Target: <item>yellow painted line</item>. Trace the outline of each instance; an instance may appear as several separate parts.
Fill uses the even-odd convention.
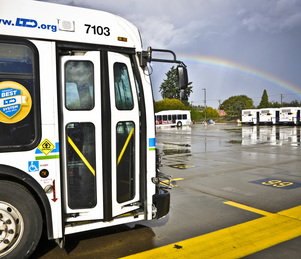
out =
[[[162,181],[163,184],[168,185],[169,181],[170,183],[170,185],[173,187],[178,187],[178,185],[175,185],[171,183],[172,182],[181,181],[179,180],[184,180],[184,178],[173,178],[169,180],[166,180]]]
[[[94,176],[95,176],[95,170],[93,168],[81,152],[77,147],[70,137],[68,136],[67,135],[68,141],[69,143],[78,155],[89,169]]]
[[[244,205],[234,202],[230,201],[226,201],[228,202],[224,202],[224,204],[230,205],[238,208],[252,212],[266,216],[270,216],[274,214],[272,213],[271,213],[261,210],[254,208]]]
[[[300,206],[274,214],[266,212],[264,217],[223,229],[207,234],[162,247],[126,257],[131,259],[140,258],[146,259],[157,258],[171,259],[178,258],[240,258],[257,252],[275,245],[297,237],[301,235],[301,206]],[[240,208],[245,208],[250,211],[257,212],[262,215],[263,211],[255,209],[250,210],[251,207],[240,206]]]
[[[123,149],[122,149],[118,158],[117,165],[118,166],[122,158],[124,153],[131,138],[134,131],[134,128],[133,128],[130,133],[123,147]]]

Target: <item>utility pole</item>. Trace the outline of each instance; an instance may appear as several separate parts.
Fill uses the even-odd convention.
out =
[[[283,103],[283,94],[280,94],[281,98],[281,107]]]
[[[218,110],[220,110],[221,103],[221,99],[218,100],[219,103]]]
[[[206,88],[201,89],[204,90],[204,99],[205,113],[205,123],[206,121]]]

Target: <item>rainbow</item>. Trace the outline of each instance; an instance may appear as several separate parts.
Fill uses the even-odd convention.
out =
[[[277,77],[261,71],[248,67],[244,65],[240,64],[227,60],[215,57],[201,56],[194,56],[180,55],[179,59],[185,62],[191,62],[199,64],[214,66],[220,68],[225,69],[229,69],[241,72],[260,79],[272,84],[276,85],[282,88],[286,89],[295,94],[301,96],[301,86],[297,86],[293,84],[283,80]]]

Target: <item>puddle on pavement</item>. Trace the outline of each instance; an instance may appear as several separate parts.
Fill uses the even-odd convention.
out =
[[[242,144],[242,140],[232,140],[228,141],[228,143],[233,144]]]
[[[242,145],[266,144],[269,145],[285,145],[300,146],[301,144],[300,138],[301,128],[298,126],[242,126]]]
[[[184,154],[191,153],[191,146],[190,144],[172,143],[163,143],[163,146],[162,151],[164,155],[169,155]]]
[[[222,149],[229,148],[233,145],[254,145],[258,144],[263,145],[282,145],[301,146],[301,126],[250,126],[246,125],[240,126],[228,124],[217,124],[209,127],[205,127],[202,125],[193,125],[190,131],[176,130],[178,129],[169,130],[158,132],[156,140],[157,142],[157,147],[164,156],[171,156],[178,155],[182,156],[187,155],[192,155],[193,153],[216,152]]]

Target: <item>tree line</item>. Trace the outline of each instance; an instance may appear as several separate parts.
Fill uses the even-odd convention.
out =
[[[253,109],[270,108],[291,107],[301,107],[301,101],[300,103],[296,100],[295,100],[291,102],[282,102],[281,104],[277,102],[269,102],[269,100],[268,95],[266,90],[264,90],[262,95],[261,100],[258,106],[253,105],[253,100],[245,95],[240,95],[231,97],[226,100],[220,105],[220,109],[225,111],[228,115],[238,116],[241,115],[241,111],[245,109]]]
[[[205,107],[201,106],[194,106],[190,105],[188,101],[180,102],[178,79],[177,73],[177,69],[173,66],[166,74],[166,78],[161,85],[159,90],[163,99],[162,101],[155,102],[155,113],[164,110],[190,110],[192,120],[200,120],[204,119],[206,113],[206,118],[214,118],[219,117],[219,112],[215,109],[211,107],[207,107],[205,112]],[[285,102],[280,103],[276,102],[269,102],[268,94],[266,90],[264,90],[262,95],[261,100],[258,106],[254,106],[254,103],[252,99],[245,95],[241,95],[233,96],[221,103],[219,110],[224,110],[227,115],[234,116],[240,116],[242,110],[247,109],[252,109],[290,107],[301,107],[301,101],[300,103],[296,100],[289,103]],[[187,95],[188,99],[193,90],[192,82],[188,82]]]

